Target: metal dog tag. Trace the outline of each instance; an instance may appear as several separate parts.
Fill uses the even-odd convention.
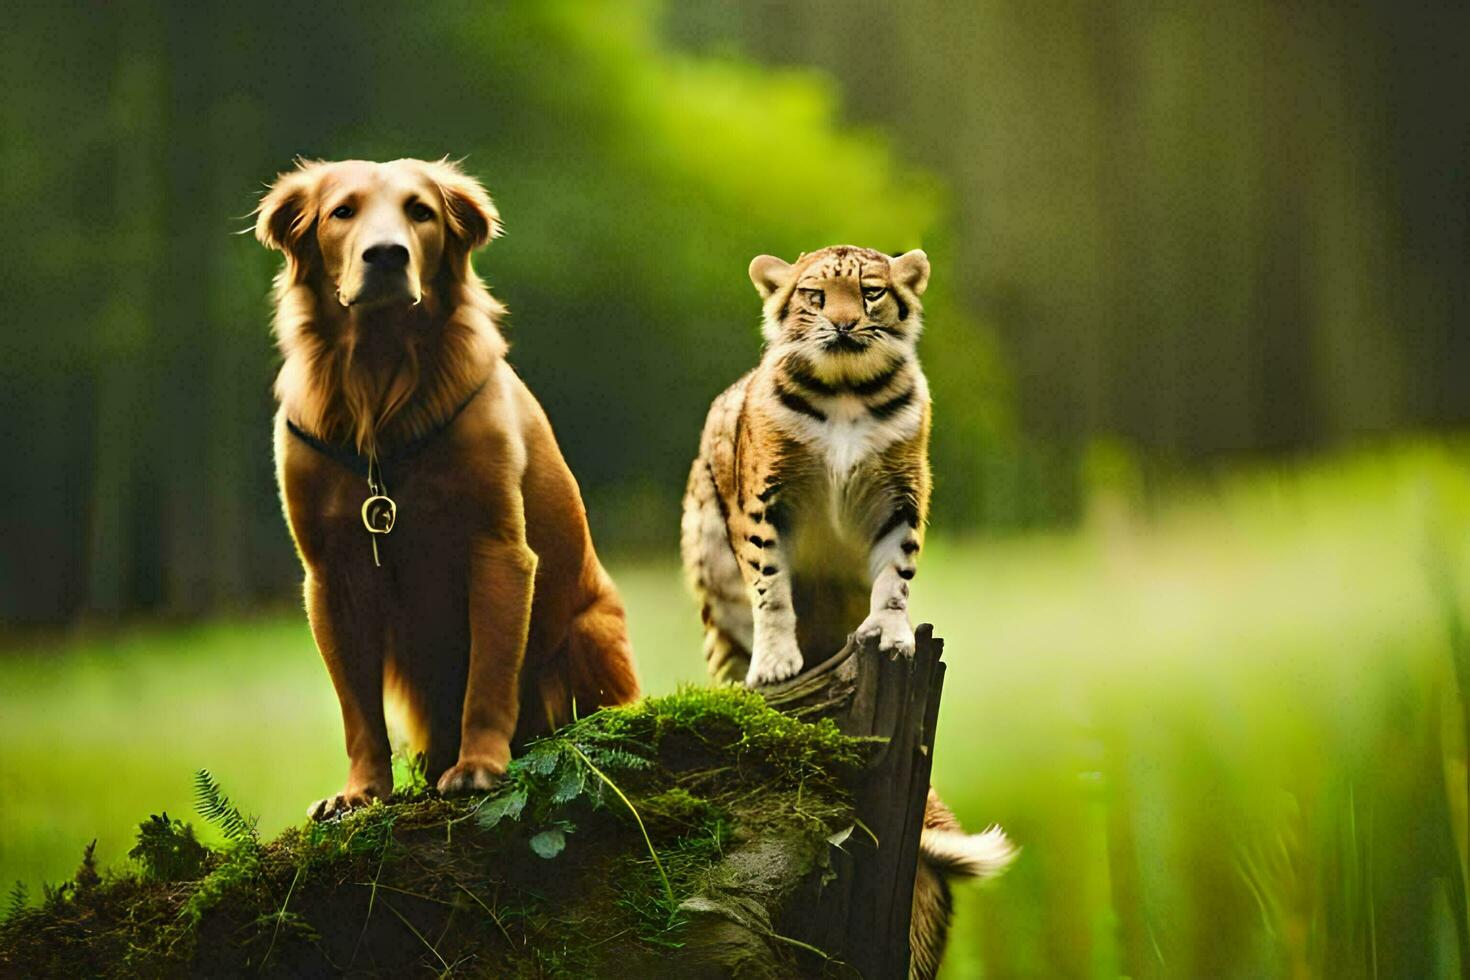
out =
[[[363,502],[361,514],[363,523],[370,536],[375,566],[382,567],[378,549],[377,536],[388,534],[392,530],[396,520],[396,503],[386,495],[374,493]]]
[[[371,534],[389,534],[393,528],[396,518],[396,503],[386,495],[377,494],[367,498],[362,505],[361,515],[365,527]]]
[[[375,566],[382,567],[376,537],[390,533],[396,521],[396,504],[386,493],[386,486],[375,452],[369,454],[367,477],[369,496],[362,505],[361,515],[364,526],[369,533]]]

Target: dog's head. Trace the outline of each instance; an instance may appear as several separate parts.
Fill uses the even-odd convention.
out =
[[[358,310],[417,305],[437,280],[447,275],[461,282],[470,275],[469,254],[500,233],[499,215],[484,188],[452,162],[402,159],[384,163],[365,161],[301,161],[295,170],[282,173],[263,197],[256,213],[255,235],[264,245],[286,253],[288,282],[313,284],[333,293],[342,307]]]

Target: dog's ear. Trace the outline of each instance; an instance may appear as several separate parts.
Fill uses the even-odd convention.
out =
[[[255,234],[258,240],[268,248],[281,251],[294,258],[297,247],[314,223],[317,207],[317,191],[324,162],[299,160],[295,170],[281,173],[262,198],[256,210]]]
[[[474,251],[502,234],[502,227],[498,210],[484,188],[477,179],[463,172],[457,163],[446,158],[427,165],[430,177],[438,187],[443,199],[448,231],[464,244],[466,251]]]

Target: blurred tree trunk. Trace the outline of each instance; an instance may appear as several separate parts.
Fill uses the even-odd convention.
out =
[[[112,27],[121,37],[107,114],[110,152],[96,154],[88,184],[105,189],[113,209],[99,260],[116,270],[103,281],[110,284],[91,356],[96,421],[93,430],[91,497],[87,551],[87,609],[112,616],[157,599],[146,570],[154,557],[154,541],[139,533],[139,515],[154,506],[152,482],[144,476],[149,467],[156,422],[148,401],[150,386],[138,381],[153,374],[151,349],[158,339],[147,313],[153,306],[159,282],[165,180],[160,159],[164,141],[157,108],[166,102],[165,63],[160,20],[146,11],[114,11]]]
[[[268,345],[262,343],[269,326],[264,282],[253,289],[239,289],[240,278],[252,274],[255,263],[242,261],[259,248],[252,237],[238,234],[253,224],[245,211],[253,202],[248,188],[238,187],[228,163],[238,155],[240,146],[268,146],[265,122],[258,107],[229,89],[228,78],[235,72],[248,69],[229,59],[215,59],[207,68],[215,101],[201,109],[207,115],[200,132],[210,163],[210,179],[200,188],[206,200],[200,212],[213,219],[200,224],[201,252],[209,263],[200,280],[206,285],[205,319],[211,326],[204,376],[208,379],[208,435],[202,458],[208,484],[206,522],[210,549],[208,600],[214,606],[242,606],[256,589],[253,576],[267,584],[272,570],[262,566],[256,552],[250,502],[260,497],[255,481],[269,476],[271,455]],[[215,20],[228,17],[233,33],[251,30],[241,7],[227,13],[215,12]],[[231,216],[227,225],[218,216]]]
[[[167,609],[176,613],[197,613],[209,607],[219,544],[210,534],[210,460],[217,406],[226,394],[213,384],[210,368],[216,350],[226,343],[210,316],[210,257],[215,234],[224,232],[210,223],[215,171],[210,135],[210,97],[219,90],[211,76],[218,54],[192,40],[208,34],[214,12],[205,6],[176,7],[167,23],[170,57],[166,131],[173,137],[168,158],[167,238],[164,264],[157,272],[168,285],[159,305],[162,316],[182,326],[156,344],[158,381],[156,395],[161,424],[154,430],[161,442],[156,446],[164,508],[161,547]]]
[[[1445,5],[1338,7],[1320,2],[1288,7],[1096,5],[1080,1],[1044,7],[1013,0],[958,5],[922,0],[899,9],[871,0],[843,4],[778,1],[727,15],[670,13],[674,35],[692,40],[733,34],[758,58],[826,67],[840,79],[855,117],[894,128],[902,150],[951,181],[955,254],[935,272],[963,283],[968,302],[996,326],[1015,363],[1022,427],[1032,437],[1078,446],[1099,435],[1118,435],[1180,457],[1329,445],[1386,430],[1470,421],[1470,278],[1470,174],[1465,169],[1469,78],[1456,41],[1470,34],[1470,7]],[[830,30],[838,12],[861,31]]]

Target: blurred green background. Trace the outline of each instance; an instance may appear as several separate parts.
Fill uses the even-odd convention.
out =
[[[240,231],[264,184],[294,157],[462,156],[498,200],[508,231],[476,264],[510,309],[511,358],[544,404],[587,498],[595,534],[626,599],[646,688],[701,680],[697,619],[677,571],[678,500],[708,400],[759,356],[758,305],[743,271],[751,256],[849,242],[894,251],[922,245],[935,265],[922,352],[936,400],[934,536],[915,589],[915,611],[949,641],[935,782],[970,827],[1000,821],[1025,848],[1016,867],[993,886],[962,888],[947,977],[1428,977],[1470,969],[1465,887],[1470,578],[1470,110],[1466,7],[1392,4],[1190,5],[988,2],[525,3],[178,5],[159,1],[127,5],[17,4],[0,36],[0,211],[12,236],[0,291],[0,882],[64,878],[91,837],[116,862],[149,811],[188,814],[191,770],[204,765],[272,831],[342,778],[337,708],[296,603],[299,576],[275,499],[268,438],[273,365],[266,294],[277,260]]]

